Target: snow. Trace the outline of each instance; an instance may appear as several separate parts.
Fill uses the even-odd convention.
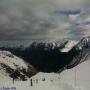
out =
[[[19,68],[27,68],[27,66],[25,62],[21,59],[19,58],[7,51],[0,51],[0,63],[4,63],[5,65],[9,66],[13,69],[16,69],[18,67]],[[16,66],[17,64],[17,67]]]
[[[78,43],[74,41],[69,41],[65,46],[65,48],[61,49],[61,52],[68,52]]]
[[[82,88],[81,90],[89,90],[90,88],[90,69],[89,71],[90,67],[90,59],[86,61],[72,69],[68,70],[65,71],[61,73],[61,81],[67,83],[71,84],[77,87]]]
[[[9,75],[12,73],[7,72],[6,68],[7,69],[8,67],[8,71],[9,70],[13,69],[12,70],[20,69],[21,71],[23,68],[27,70],[28,66],[27,68],[27,62],[26,64],[23,60],[18,57],[17,57],[11,53],[7,51],[0,51],[0,85],[4,83],[4,84],[8,82],[10,81],[12,84],[12,79]],[[13,71],[12,72],[13,74]],[[20,73],[21,73],[21,72],[20,71]],[[10,83],[8,83],[8,84],[9,84]],[[9,68],[10,68],[10,69],[9,69]]]
[[[33,86],[30,85],[31,79],[31,78],[26,81],[22,81],[18,80],[14,82],[14,83],[13,85],[13,80],[9,77],[7,76],[9,75],[5,75],[4,76],[5,72],[2,68],[0,71],[0,88],[5,87],[16,87],[16,90],[89,90],[90,88],[90,69],[89,71],[90,67],[90,57],[88,57],[88,60],[71,69],[66,70],[59,74],[51,73],[43,73],[41,72],[36,75],[32,77],[33,82]],[[0,61],[4,60],[5,58],[3,60],[2,56],[3,57],[1,53],[3,52],[0,52]],[[21,66],[25,67],[25,64],[24,66],[22,62],[20,66],[21,68]],[[7,62],[11,62],[9,61],[13,59],[6,57],[7,58],[10,60]],[[9,64],[11,63],[7,63],[3,61],[3,63]],[[38,79],[38,82],[36,82],[36,79]],[[13,68],[15,67],[11,65]],[[15,63],[17,63],[19,65],[16,61]],[[46,78],[45,79],[45,80],[42,79]]]

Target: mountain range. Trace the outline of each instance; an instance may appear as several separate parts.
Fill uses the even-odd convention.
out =
[[[19,71],[19,78],[21,77],[25,78],[24,76],[24,74],[28,74],[26,75],[25,76],[30,77],[34,74],[36,74],[38,72],[48,72],[46,73],[54,72],[56,73],[61,72],[66,69],[70,69],[85,61],[88,56],[90,53],[90,37],[85,37],[83,38],[79,41],[75,42],[77,41],[64,40],[61,42],[53,42],[55,43],[49,42],[34,42],[27,47],[22,47],[24,46],[15,48],[9,47],[0,47],[0,49],[2,53],[2,55],[1,56],[3,55],[3,51],[5,53],[4,57],[1,57],[2,58],[1,61],[4,61],[4,59],[6,60],[5,58],[9,57],[9,61],[10,63],[12,59],[11,58],[15,59],[14,56],[19,58],[23,60],[23,62],[25,62],[27,68],[29,67],[31,69],[27,69],[29,70],[29,72],[26,72],[27,70],[26,68],[20,69],[22,68],[18,68],[19,64],[22,65],[24,64],[21,63],[15,64],[13,60],[12,66],[16,67],[17,69],[10,68],[10,66],[11,64],[6,65],[5,63],[1,63],[1,67],[2,67],[6,68],[5,67],[9,68],[9,71],[7,68],[6,71],[11,73],[17,71],[15,72]],[[15,61],[15,62],[19,61],[17,62],[21,61],[19,59]],[[10,53],[9,54],[8,56],[6,52]],[[12,75],[11,77],[13,77]]]

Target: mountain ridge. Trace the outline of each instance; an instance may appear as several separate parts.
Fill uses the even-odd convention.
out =
[[[9,51],[15,55],[21,58],[32,65],[33,66],[39,71],[44,72],[53,72],[57,73],[59,71],[63,71],[65,69],[69,69],[74,67],[84,61],[85,61],[85,60],[87,53],[90,53],[89,48],[90,50],[90,37],[85,37],[83,38],[79,41],[78,42],[72,41],[63,40],[62,42],[58,42],[52,43],[54,42],[43,42],[39,43],[37,42],[33,42],[30,46],[26,48],[22,47],[16,48],[2,48],[0,49]]]
[[[0,51],[0,76],[4,77],[8,77],[13,79],[14,80],[20,80],[24,81],[31,77],[35,74],[37,73],[37,71],[33,66],[28,63],[27,63],[22,59],[14,55],[8,51]]]

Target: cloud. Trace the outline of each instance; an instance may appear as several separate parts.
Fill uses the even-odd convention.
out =
[[[71,25],[74,24],[77,20],[78,17],[82,10],[83,8],[84,10],[89,7],[89,1],[87,0],[73,0],[75,1],[69,0],[35,0],[1,0],[0,3],[0,38],[11,38],[16,37],[14,38],[20,37],[24,38],[27,37],[29,38],[34,37],[38,38],[41,37],[57,37],[61,38],[62,37],[67,37],[72,35],[69,35],[69,31],[67,29],[73,26]],[[52,13],[57,11],[61,11],[59,12],[62,14],[58,15]]]
[[[85,11],[82,11],[77,17],[74,23],[68,28],[69,32],[69,34],[72,36],[70,37],[77,38],[81,38],[85,36],[90,36],[90,9],[89,9]]]

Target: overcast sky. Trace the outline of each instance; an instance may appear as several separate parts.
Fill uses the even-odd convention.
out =
[[[0,0],[0,38],[68,38],[74,38],[79,37],[86,36],[90,35],[90,30],[89,32],[90,26],[90,9],[89,11],[90,5],[90,1],[88,0]]]

